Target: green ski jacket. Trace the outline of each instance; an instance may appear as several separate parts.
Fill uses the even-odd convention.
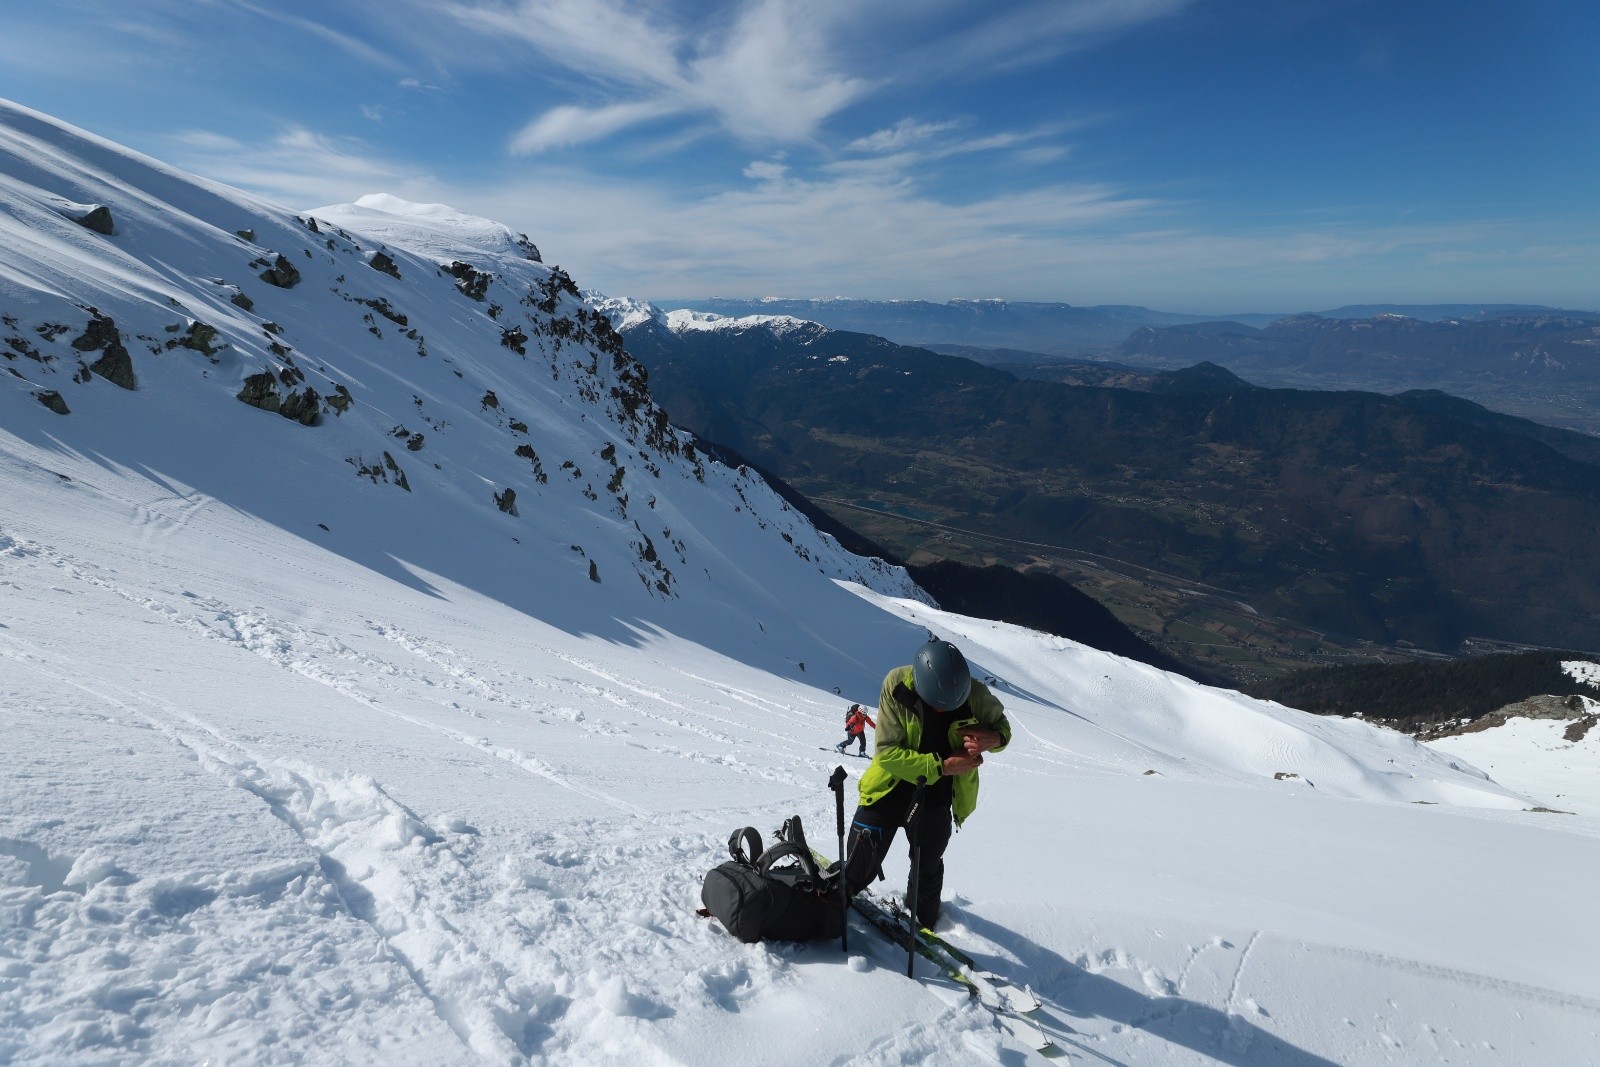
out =
[[[920,699],[915,695],[913,668],[909,665],[891,670],[884,682],[880,698],[873,760],[859,781],[859,801],[865,807],[885,797],[901,780],[914,784],[919,776],[932,783],[941,776],[941,757],[922,751],[922,721],[919,711]],[[998,731],[1003,742],[990,752],[1002,751],[1011,740],[1011,728],[1000,702],[983,683],[974,680],[969,698],[956,715],[948,731],[951,747],[960,750],[959,730],[974,725]],[[952,813],[958,826],[976,809],[979,785],[978,770],[952,777]]]

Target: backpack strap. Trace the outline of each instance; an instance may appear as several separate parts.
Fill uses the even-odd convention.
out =
[[[729,852],[733,859],[743,865],[758,869],[764,854],[763,842],[758,831],[752,827],[747,826],[734,831],[728,842]]]
[[[764,852],[756,866],[757,872],[766,877],[772,877],[799,886],[803,884],[808,888],[819,888],[825,881],[814,859],[807,848],[791,842],[779,842]],[[786,873],[773,870],[784,860],[792,860],[799,869],[799,877],[782,877]]]
[[[778,839],[789,844],[796,846],[805,858],[803,862],[807,867],[815,869],[816,865],[804,833],[802,821],[800,815],[792,815],[784,821],[782,825],[775,833]]]

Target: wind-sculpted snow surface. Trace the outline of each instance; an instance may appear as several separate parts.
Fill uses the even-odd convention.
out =
[[[834,944],[743,946],[694,913],[701,874],[721,859],[729,830],[798,813],[831,846],[830,752],[848,702],[875,703],[881,679],[932,631],[958,641],[1007,706],[1016,738],[984,767],[982,801],[947,853],[949,936],[1042,996],[1041,1022],[1074,1062],[1231,1065],[1593,1063],[1600,1024],[1600,930],[1587,921],[1600,868],[1600,822],[1553,813],[1405,737],[1213,691],[1066,641],[931,609],[898,571],[844,554],[751,478],[710,462],[660,422],[630,361],[525,237],[444,209],[381,198],[296,216],[238,193],[191,179],[24,110],[0,111],[0,296],[9,344],[0,397],[0,1063],[772,1064],[1019,1064],[1026,1055],[984,1010],[938,979],[906,980],[901,955],[854,929],[848,958]],[[106,205],[111,233],[82,225]],[[281,415],[292,392],[308,421]]]

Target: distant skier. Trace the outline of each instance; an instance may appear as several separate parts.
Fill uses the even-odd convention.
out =
[[[871,726],[876,730],[876,723],[865,712],[859,704],[852,704],[845,718],[846,738],[835,746],[836,751],[843,753],[852,741],[858,742],[858,755],[866,756],[865,726]]]
[[[954,825],[962,824],[976,807],[980,767],[987,752],[1004,750],[1012,733],[1001,703],[982,682],[973,681],[964,656],[953,644],[933,638],[919,649],[912,664],[892,670],[883,682],[873,760],[859,780],[859,805],[854,816],[845,872],[850,893],[860,892],[877,876],[897,830],[906,825],[919,777],[926,780],[923,809],[916,821],[921,854],[919,884],[907,886],[906,906],[914,906],[921,925],[932,928],[940,915],[945,853]]]

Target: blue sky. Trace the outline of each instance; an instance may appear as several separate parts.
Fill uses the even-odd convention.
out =
[[[1600,14],[1589,0],[664,0],[324,0],[58,0],[42,5],[0,0],[0,94],[187,168],[304,209],[380,191],[487,215],[526,231],[585,286],[653,299],[712,294],[944,299],[974,297],[1136,304],[1197,313],[1307,310],[1357,302],[1509,301],[1600,308]]]

